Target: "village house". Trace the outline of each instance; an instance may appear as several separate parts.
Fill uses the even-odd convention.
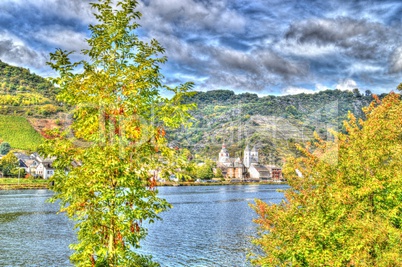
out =
[[[45,158],[41,157],[38,153],[34,153],[28,156],[27,154],[16,152],[18,153],[14,153],[17,158],[18,158],[19,162],[19,167],[24,169],[26,173],[35,177],[39,177],[45,179],[49,179],[53,174],[54,176],[54,169],[52,166],[52,164],[55,159],[54,157],[52,158]]]

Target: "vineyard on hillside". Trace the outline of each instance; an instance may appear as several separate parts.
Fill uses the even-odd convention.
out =
[[[12,149],[18,149],[34,151],[43,140],[42,136],[30,125],[26,118],[17,116],[8,116],[0,115],[0,137],[3,141],[7,142],[11,145]]]

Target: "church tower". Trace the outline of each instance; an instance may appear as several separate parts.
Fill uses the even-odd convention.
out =
[[[252,160],[252,162],[258,163],[259,162],[258,157],[258,151],[255,146],[254,146],[251,151],[250,154],[250,156]]]
[[[224,163],[228,161],[229,161],[229,153],[226,148],[226,146],[223,142],[222,147],[222,148],[219,154],[219,163]]]
[[[249,146],[247,145],[244,151],[244,166],[247,168],[251,167],[250,166],[250,158],[251,154]]]

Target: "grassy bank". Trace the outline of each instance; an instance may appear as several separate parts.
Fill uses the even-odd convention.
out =
[[[25,189],[45,189],[49,188],[49,181],[43,179],[11,178],[0,178],[0,190]],[[238,182],[222,181],[217,182],[171,182],[157,183],[157,186],[202,186],[225,185],[251,185],[272,184],[286,184],[286,182],[274,182],[270,181],[264,182]]]
[[[275,182],[271,181],[257,182],[236,182],[224,181],[221,181],[217,182],[169,182],[157,183],[157,186],[205,186],[224,185],[253,185],[272,184],[277,184],[275,185],[282,184],[286,184],[286,182]]]
[[[35,179],[19,178],[21,179],[15,178],[0,178],[0,190],[22,189],[44,189],[48,188],[49,182],[48,180],[40,179]]]

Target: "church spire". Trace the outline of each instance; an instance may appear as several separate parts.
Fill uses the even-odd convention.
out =
[[[250,150],[248,143],[245,149],[245,153],[246,151],[250,151]]]

